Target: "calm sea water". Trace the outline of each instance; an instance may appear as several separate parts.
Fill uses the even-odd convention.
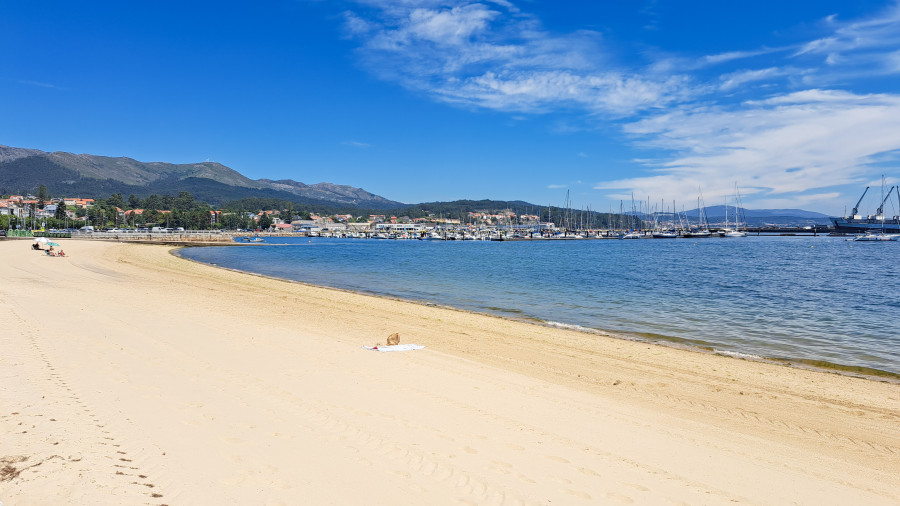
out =
[[[212,247],[184,249],[184,257],[221,266],[310,283],[429,302],[484,312],[602,330],[620,331],[650,338],[684,340],[725,352],[780,358],[817,360],[900,373],[900,273],[898,269],[900,243],[853,243],[840,238],[814,237],[750,237],[734,239],[534,241],[530,242],[424,241],[301,238],[267,239],[267,244],[244,247]]]

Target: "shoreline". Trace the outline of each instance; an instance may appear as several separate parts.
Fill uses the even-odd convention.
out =
[[[176,244],[170,252],[174,256],[183,260],[229,271],[291,283],[296,283],[315,288],[320,288],[426,306],[492,317],[522,323],[561,329],[609,338],[636,342],[700,353],[706,353],[734,359],[765,363],[861,378],[876,381],[881,381],[900,384],[900,373],[874,368],[816,359],[807,359],[796,357],[767,356],[736,351],[717,349],[713,343],[657,334],[648,335],[640,332],[625,332],[599,328],[591,328],[573,324],[544,320],[534,317],[523,316],[519,317],[502,314],[502,311],[494,312],[463,308],[439,303],[402,297],[386,293],[323,285],[228,267],[183,256],[179,252],[185,248],[218,246],[214,244],[194,245],[190,244]]]
[[[1,429],[15,436],[0,454],[0,501],[7,504],[105,503],[154,504],[330,503],[335,504],[594,504],[599,503],[778,504],[896,504],[900,499],[900,434],[900,389],[896,384],[598,336],[486,315],[299,283],[188,261],[165,246],[67,241],[67,259],[36,255],[19,242],[0,242],[0,332]],[[364,349],[394,332],[425,349],[403,353],[374,353]]]

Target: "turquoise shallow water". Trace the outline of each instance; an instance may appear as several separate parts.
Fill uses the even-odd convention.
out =
[[[900,243],[852,243],[840,238],[814,237],[750,237],[741,239],[611,240],[504,242],[462,241],[410,241],[303,238],[267,239],[267,244],[242,247],[189,248],[182,251],[184,257],[231,268],[316,284],[423,301],[501,315],[687,341],[725,352],[780,358],[815,360],[900,373],[900,298],[897,260],[900,256]]]

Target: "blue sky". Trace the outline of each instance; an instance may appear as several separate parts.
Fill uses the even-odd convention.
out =
[[[866,185],[900,182],[900,5],[894,1],[798,1],[717,2],[650,0],[636,2],[406,0],[276,0],[253,2],[76,2],[11,0],[0,14],[0,145],[181,163],[214,160],[250,177],[347,184],[402,202],[490,198],[562,205],[568,191],[573,207],[616,211],[624,198],[694,207],[700,188],[708,205],[721,204],[738,184],[747,208],[800,208],[838,215],[853,205]],[[867,200],[861,210],[878,206]]]

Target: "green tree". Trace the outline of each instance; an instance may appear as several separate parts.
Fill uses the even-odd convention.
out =
[[[195,230],[205,230],[210,228],[209,216],[210,216],[208,211],[200,209],[190,211],[187,215],[187,222],[186,229]]]
[[[47,188],[45,185],[39,185],[38,190],[38,197],[37,195],[38,203],[38,208],[42,210],[45,206],[48,199],[49,201],[49,196]]]
[[[269,215],[264,213],[260,218],[259,222],[258,223],[258,228],[263,229],[263,230],[267,229],[271,226],[272,222],[272,220]]]
[[[124,208],[125,206],[124,199],[120,193],[115,193],[109,197],[106,201],[107,205],[113,207]]]
[[[133,209],[137,209],[141,207],[140,204],[141,204],[140,199],[133,194],[131,194],[128,199],[128,204],[129,208]]]
[[[240,215],[236,213],[222,213],[220,219],[220,224],[222,228],[232,230],[242,228],[242,221]]]
[[[58,220],[64,220],[66,216],[66,211],[67,207],[64,201],[61,200],[58,204],[55,213],[54,217]]]
[[[193,196],[188,192],[182,190],[175,199],[172,209],[176,209],[180,211],[188,211],[192,209],[195,205],[195,200]]]
[[[169,209],[165,205],[163,198],[157,195],[153,194],[146,198],[143,203],[145,209],[157,210],[162,210]]]
[[[161,215],[158,210],[154,208],[149,208],[151,209],[146,209],[142,215],[145,224],[150,223],[154,224],[159,223]]]

